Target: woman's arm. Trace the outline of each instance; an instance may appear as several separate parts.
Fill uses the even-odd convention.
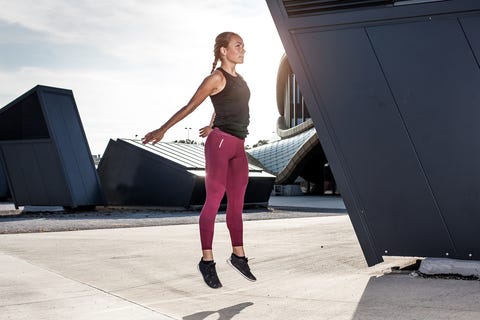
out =
[[[212,115],[211,120],[209,125],[204,127],[200,129],[199,130],[199,136],[203,138],[207,137],[212,130],[214,122],[215,116],[215,111]]]
[[[165,133],[173,126],[191,113],[209,96],[221,91],[225,85],[226,81],[223,75],[219,72],[214,72],[214,73],[205,78],[193,96],[188,103],[178,111],[166,122],[159,128],[146,134],[142,139],[142,143],[146,144],[150,142],[154,144],[162,140]]]

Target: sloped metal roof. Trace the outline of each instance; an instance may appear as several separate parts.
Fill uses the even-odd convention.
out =
[[[153,153],[176,163],[184,167],[188,170],[205,170],[204,146],[196,144],[191,144],[168,142],[159,142],[154,145],[150,144],[144,145],[141,140],[133,139],[119,139]],[[249,172],[261,172],[265,170],[255,165],[249,164]]]
[[[311,148],[319,142],[316,133],[315,128],[311,128],[311,129],[294,136],[267,144],[253,149],[247,150],[247,152],[261,163],[267,171],[277,176],[277,184],[289,178],[289,175],[302,158],[306,155]]]

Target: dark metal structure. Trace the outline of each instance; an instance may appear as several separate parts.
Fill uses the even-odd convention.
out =
[[[9,195],[8,183],[6,177],[6,176],[3,170],[3,167],[0,163],[0,200],[6,199]]]
[[[16,206],[27,205],[37,205],[60,206],[76,208],[86,206],[104,205],[104,201],[98,177],[74,99],[72,91],[64,89],[42,86],[36,86],[0,110],[0,155],[13,199]]]
[[[323,148],[328,159],[368,264],[372,265],[381,262],[384,255],[442,257],[462,259],[480,259],[480,170],[480,127],[477,122],[480,117],[480,0],[334,1],[266,0],[308,106]]]
[[[107,201],[109,205],[145,206],[188,207],[202,206],[205,200],[205,170],[204,147],[200,145],[177,143],[162,143],[144,145],[138,140],[124,139],[110,140],[110,141],[99,164],[98,171]],[[245,197],[245,204],[267,205],[272,190],[275,177],[265,172],[260,168],[249,164],[249,181]]]

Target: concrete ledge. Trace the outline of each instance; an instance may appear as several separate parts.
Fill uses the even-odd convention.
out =
[[[480,277],[480,261],[474,261],[460,260],[441,258],[427,258],[422,261],[420,265],[419,272],[429,275],[459,275],[467,277]]]

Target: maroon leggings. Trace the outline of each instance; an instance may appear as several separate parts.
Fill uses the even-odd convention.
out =
[[[230,234],[232,246],[243,246],[243,224],[242,215],[245,191],[248,183],[248,163],[244,147],[244,140],[223,132],[216,127],[208,136],[205,145],[206,175],[205,183],[206,189],[206,200],[199,217],[199,224],[202,250],[211,250],[213,240],[215,219],[222,199],[226,191],[227,197],[226,223]]]

